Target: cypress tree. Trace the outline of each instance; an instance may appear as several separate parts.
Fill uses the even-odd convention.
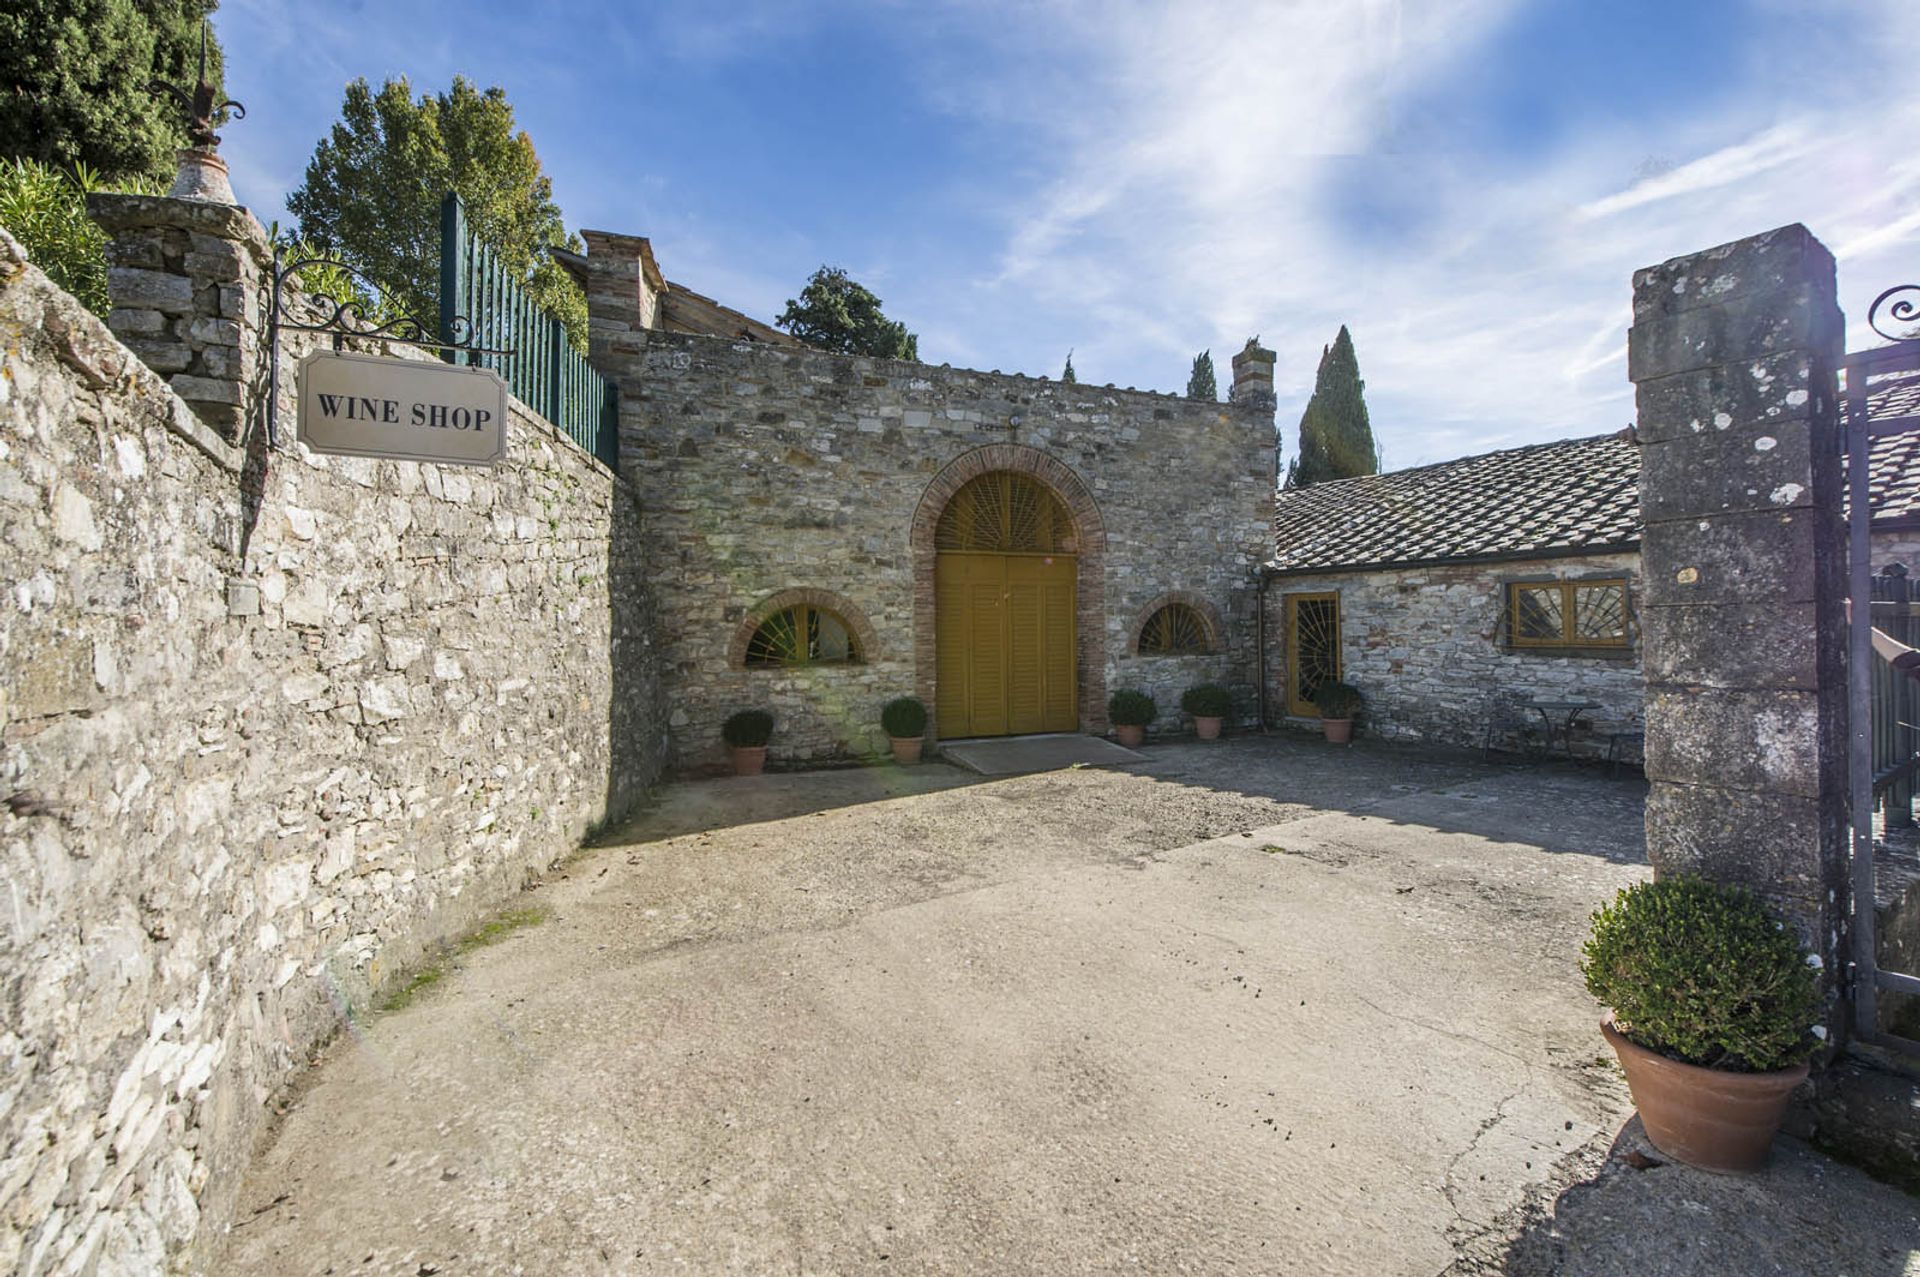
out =
[[[1200,353],[1194,357],[1186,393],[1187,397],[1212,402],[1217,401],[1218,394],[1214,366],[1208,350]]]
[[[1286,486],[1304,486],[1318,481],[1378,473],[1379,453],[1372,433],[1354,348],[1348,329],[1343,324],[1332,346],[1323,349],[1313,393],[1300,421],[1298,459],[1289,472]]]
[[[1072,352],[1070,348],[1061,378],[1063,383],[1077,383],[1077,377],[1072,360]]]

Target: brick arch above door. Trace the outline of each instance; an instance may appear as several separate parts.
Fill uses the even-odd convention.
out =
[[[913,627],[916,695],[933,711],[936,701],[935,571],[937,556],[935,537],[941,514],[956,493],[971,480],[996,471],[1031,476],[1060,498],[1073,518],[1079,550],[1075,614],[1080,730],[1098,733],[1106,729],[1106,615],[1104,561],[1106,546],[1104,521],[1089,485],[1067,464],[1040,449],[1018,444],[993,444],[965,452],[945,464],[924,489],[911,523],[910,540],[914,590]]]

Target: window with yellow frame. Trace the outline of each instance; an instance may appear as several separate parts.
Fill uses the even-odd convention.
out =
[[[1507,633],[1511,646],[1531,649],[1628,647],[1629,625],[1627,581],[1615,579],[1507,583]]]

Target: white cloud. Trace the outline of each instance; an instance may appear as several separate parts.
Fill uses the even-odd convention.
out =
[[[1804,221],[1843,256],[1843,299],[1854,314],[1882,283],[1915,274],[1920,166],[1907,157],[1920,100],[1897,70],[1913,38],[1899,31],[1893,0],[1833,5],[1860,38],[1848,43],[1849,73],[1877,86],[1871,107],[1826,90],[1797,103],[1779,78],[1756,76],[1743,93],[1658,144],[1680,152],[1647,175],[1647,138],[1623,125],[1596,131],[1529,165],[1470,153],[1424,153],[1399,141],[1402,96],[1468,65],[1513,9],[1505,0],[1373,1],[1361,5],[1188,3],[1155,11],[1119,4],[962,7],[947,14],[996,27],[1007,59],[996,78],[968,86],[981,118],[1043,136],[1056,159],[1050,176],[1008,209],[999,251],[967,304],[1008,316],[992,350],[1075,347],[1083,378],[1179,386],[1190,353],[1206,345],[1219,357],[1255,330],[1280,354],[1281,425],[1291,434],[1321,347],[1344,321],[1355,333],[1378,434],[1398,464],[1624,426],[1633,416],[1623,357],[1633,269],[1792,221]],[[1339,195],[1343,182],[1374,197],[1405,191],[1409,225],[1376,234],[1351,224]],[[1054,76],[1039,79],[1018,47],[1074,51]],[[1842,80],[1808,50],[1795,72],[1816,86]],[[969,94],[945,93],[948,109],[968,111]],[[914,304],[937,315],[940,301],[923,290]]]

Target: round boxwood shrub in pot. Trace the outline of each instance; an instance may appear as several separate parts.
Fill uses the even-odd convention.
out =
[[[1202,684],[1188,689],[1181,697],[1182,710],[1194,718],[1197,736],[1204,740],[1216,739],[1220,734],[1223,720],[1231,708],[1231,696],[1224,688],[1214,684]]]
[[[1331,743],[1346,743],[1351,740],[1354,715],[1365,700],[1359,690],[1350,684],[1335,679],[1321,684],[1311,697],[1320,715],[1325,738]]]
[[[917,764],[921,758],[927,721],[927,712],[925,704],[915,697],[905,696],[891,700],[884,705],[881,712],[881,723],[889,738],[895,760],[904,765]]]
[[[1108,703],[1108,715],[1120,745],[1134,747],[1143,743],[1146,726],[1157,716],[1157,707],[1149,694],[1136,690],[1124,689],[1112,693]]]
[[[1815,975],[1797,935],[1748,891],[1687,875],[1630,886],[1595,914],[1581,964],[1588,990],[1612,1011],[1601,1030],[1617,1053],[1650,1140],[1678,1161],[1713,1170],[1751,1170],[1763,1165],[1792,1090],[1804,1080],[1819,1040],[1812,1030],[1819,1006]]]
[[[723,740],[729,748],[732,765],[736,775],[747,776],[759,775],[764,769],[767,748],[774,726],[773,715],[763,710],[743,710],[733,714],[724,722],[722,730]]]

